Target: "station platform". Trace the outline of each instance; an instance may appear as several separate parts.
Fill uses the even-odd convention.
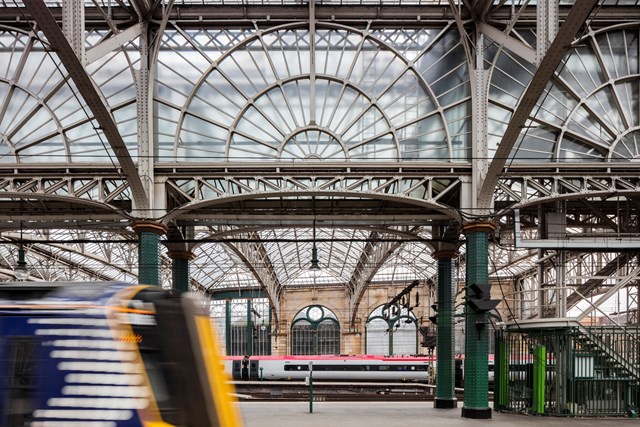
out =
[[[392,426],[413,427],[426,427],[430,426],[445,427],[493,426],[498,427],[539,427],[546,426],[577,427],[640,426],[640,418],[566,418],[505,414],[494,411],[491,419],[477,420],[461,417],[462,402],[458,402],[458,409],[435,409],[432,402],[313,402],[313,414],[308,401],[258,402],[245,401],[238,403],[244,422],[244,427],[388,427]]]

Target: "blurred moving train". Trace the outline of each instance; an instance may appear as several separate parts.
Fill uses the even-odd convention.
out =
[[[218,357],[208,315],[190,294],[173,295],[158,288],[117,283],[30,284],[19,283],[0,285],[0,382],[0,425],[4,427],[172,427],[239,427],[241,422],[230,397],[232,391]]]

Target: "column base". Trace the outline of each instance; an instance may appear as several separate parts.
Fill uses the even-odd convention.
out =
[[[457,406],[457,399],[455,398],[440,398],[436,397],[434,401],[434,408],[443,409],[449,409],[456,408]]]
[[[492,416],[492,412],[491,408],[467,408],[463,406],[461,416],[465,418],[478,419],[490,419]]]

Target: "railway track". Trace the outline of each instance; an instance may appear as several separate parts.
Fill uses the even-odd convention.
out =
[[[313,401],[432,401],[435,397],[435,385],[416,383],[355,382],[341,382],[313,381]],[[233,383],[239,400],[261,400],[308,401],[310,387],[303,381],[244,381]],[[462,399],[462,389],[457,390],[458,399]]]

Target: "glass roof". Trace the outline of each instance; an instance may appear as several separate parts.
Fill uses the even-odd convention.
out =
[[[313,245],[313,230],[306,228],[277,228],[258,232],[258,237],[268,256],[268,265],[253,264],[256,276],[262,277],[270,271],[274,272],[280,285],[285,286],[334,285],[345,285],[350,281],[356,268],[362,268],[361,256],[364,248],[371,236],[369,231],[361,230],[330,228],[316,228],[316,243],[322,275],[313,275],[309,269]],[[204,289],[255,287],[259,283],[237,252],[237,243],[209,243],[198,244],[194,250],[196,258],[191,265],[191,273],[194,280]],[[435,262],[430,255],[432,250],[427,243],[407,242],[392,256],[386,259],[376,274],[374,281],[394,281],[401,282],[434,277],[436,270]],[[378,235],[377,240],[397,240],[397,236],[389,235]],[[200,234],[197,239],[209,238],[210,234]],[[242,240],[242,236],[236,236],[237,240]],[[422,236],[427,239],[428,233]]]
[[[2,233],[2,240],[13,244],[0,244],[0,276],[6,281],[14,280],[15,269],[18,257],[18,250],[21,246],[25,252],[25,260],[30,273],[30,280],[37,281],[90,281],[94,280],[136,282],[138,265],[137,248],[137,239],[134,234],[124,235],[110,231],[57,229],[43,230],[29,230],[27,224],[22,231],[7,231]]]
[[[171,21],[159,41],[153,85],[153,168],[201,164],[242,166],[247,161],[277,164],[304,162],[371,162],[385,165],[406,162],[471,165],[472,116],[470,70],[458,29],[450,20],[418,28],[356,28],[319,21],[313,34],[304,21],[278,25],[257,21],[253,28],[202,28]],[[621,28],[589,32],[565,59],[534,111],[526,131],[512,154],[512,161],[615,162],[640,159],[639,43],[638,28]],[[261,275],[272,275],[279,286],[346,285],[360,270],[375,271],[373,282],[393,283],[434,277],[436,271],[427,231],[417,233],[426,241],[401,241],[395,233],[369,229],[317,227],[314,235],[312,227],[292,226],[288,228],[260,228],[237,237],[260,240],[253,248],[266,256],[255,262],[240,241],[224,243],[210,241],[212,230],[197,229],[191,270],[192,278],[201,289],[254,287]],[[0,164],[40,166],[115,165],[113,150],[62,64],[37,33],[5,27],[0,27]],[[85,278],[136,281],[137,253],[132,234],[119,224],[120,231],[51,229],[22,231],[32,276],[40,280],[81,280]],[[86,71],[98,87],[133,160],[139,161],[136,74],[141,65],[139,40],[134,37],[119,48],[86,63]],[[493,155],[511,115],[536,68],[514,52],[487,43],[486,58],[492,69],[488,110],[489,156]],[[532,270],[531,252],[494,247],[492,274],[513,276]],[[451,7],[446,0],[322,0],[317,5],[411,5]],[[12,278],[20,239],[14,230],[1,232],[6,244],[0,246],[3,279]],[[299,5],[305,2],[282,0],[237,0],[201,1],[177,0],[176,5]],[[98,47],[111,33],[104,29],[89,28],[86,41],[87,50]],[[529,28],[514,28],[512,35],[533,50],[537,35]],[[203,198],[229,194],[222,180],[202,188]],[[323,275],[313,278],[308,269],[315,239]],[[639,1],[605,0],[603,6],[637,6]],[[74,195],[73,189],[90,187],[95,183],[79,179],[63,196]],[[373,242],[387,254],[362,256]],[[525,0],[493,1],[493,5],[526,5]],[[117,3],[101,0],[84,4],[111,7]],[[97,185],[88,198],[98,200],[103,189]],[[131,197],[126,189],[107,202]],[[163,257],[163,278],[170,267],[167,257]],[[24,4],[3,1],[2,8]],[[49,6],[62,6],[60,1],[46,1]],[[185,180],[185,187],[195,188],[195,182]]]

